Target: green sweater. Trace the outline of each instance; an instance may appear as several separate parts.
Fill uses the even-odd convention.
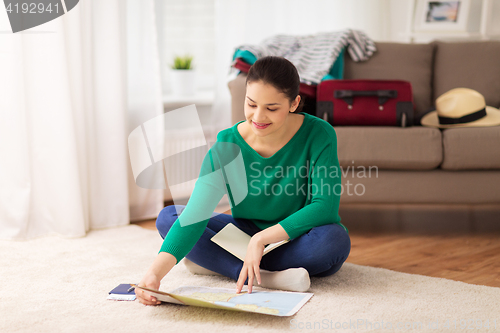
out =
[[[179,263],[191,250],[203,233],[215,208],[225,194],[229,199],[233,218],[240,218],[249,220],[262,230],[280,223],[291,240],[301,236],[314,227],[328,224],[337,223],[347,230],[340,222],[341,218],[338,213],[341,190],[341,173],[337,153],[337,138],[334,128],[322,119],[300,111],[304,116],[304,120],[300,128],[290,141],[272,156],[267,158],[261,156],[244,140],[237,130],[237,126],[241,121],[217,134],[217,140],[205,156],[192,194],[185,208],[172,226],[165,238],[160,250],[174,255]]]

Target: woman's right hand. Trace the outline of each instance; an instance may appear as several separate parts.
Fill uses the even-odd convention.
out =
[[[160,252],[147,272],[141,281],[138,285],[140,287],[146,287],[152,289],[159,290],[160,283],[164,276],[174,267],[177,262],[176,257],[169,253],[165,252]],[[137,298],[142,304],[149,305],[157,305],[161,303],[155,297],[151,295],[146,291],[136,288],[135,291]]]
[[[147,292],[141,289],[135,288],[135,293],[137,298],[139,302],[145,305],[158,305],[162,303],[158,299]],[[153,274],[146,274],[138,285],[140,287],[146,287],[152,289],[159,290],[160,284],[160,280]]]

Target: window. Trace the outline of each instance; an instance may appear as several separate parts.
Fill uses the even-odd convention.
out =
[[[155,0],[156,12],[156,19],[158,35],[158,40],[163,90],[164,95],[171,92],[171,88],[169,72],[175,56],[189,54],[193,56],[193,66],[196,70],[197,90],[202,91],[213,90],[214,86],[215,70],[215,33],[214,29],[215,5],[215,0]]]

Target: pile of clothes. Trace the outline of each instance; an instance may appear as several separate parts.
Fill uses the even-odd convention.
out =
[[[344,67],[344,54],[346,50],[353,61],[366,61],[377,51],[374,41],[361,31],[349,29],[343,31],[331,32],[325,32],[309,35],[296,36],[288,35],[276,35],[266,39],[257,45],[241,45],[235,49],[231,70],[247,73],[252,64],[258,59],[265,56],[280,56],[286,58],[295,65],[300,77],[300,93],[306,101],[305,110],[315,102],[317,85],[323,80],[334,79],[343,79]]]

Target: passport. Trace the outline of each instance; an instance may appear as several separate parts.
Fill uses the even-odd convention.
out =
[[[109,292],[109,294],[107,298],[109,300],[115,300],[134,301],[136,298],[135,291],[133,290],[132,289],[129,293],[128,290],[132,285],[130,284],[121,284],[119,285]]]

